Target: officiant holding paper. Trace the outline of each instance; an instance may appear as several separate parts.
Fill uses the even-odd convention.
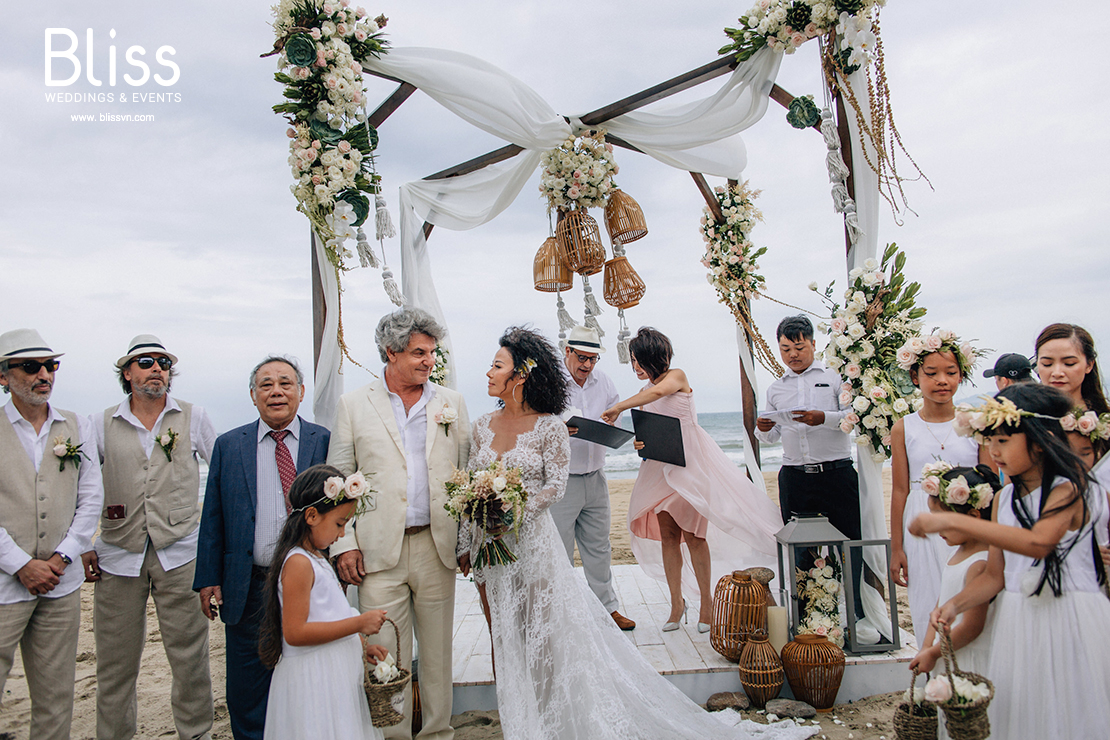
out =
[[[667,583],[672,607],[662,631],[674,631],[683,626],[687,600],[698,605],[697,632],[709,632],[712,613],[712,587],[715,579],[732,570],[773,563],[776,550],[774,535],[783,525],[777,506],[734,465],[707,432],[698,425],[691,388],[684,371],[670,366],[674,351],[669,338],[651,327],[642,327],[630,343],[633,369],[639,379],[649,381],[639,393],[615,404],[602,414],[602,419],[613,424],[623,411],[638,407],[650,412],[679,419],[685,466],[644,459],[631,496],[628,513],[633,553],[646,573]]]
[[[621,630],[635,629],[635,622],[618,612],[619,602],[612,582],[610,530],[611,518],[608,485],[603,471],[606,449],[603,445],[577,438],[578,428],[570,424],[570,473],[565,496],[549,508],[572,563],[576,539],[588,585]],[[564,366],[568,391],[568,419],[576,416],[589,420],[600,420],[601,412],[616,402],[619,396],[611,379],[596,368],[604,351],[597,330],[577,325],[572,330],[565,349]]]

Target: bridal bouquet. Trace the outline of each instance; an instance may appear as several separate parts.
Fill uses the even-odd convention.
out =
[[[504,535],[519,530],[527,495],[523,487],[520,469],[507,467],[498,459],[483,469],[470,472],[456,469],[445,485],[448,498],[444,508],[457,522],[467,517],[481,530],[483,539],[473,566],[477,568],[487,565],[502,565],[515,562],[517,558],[503,540]]]

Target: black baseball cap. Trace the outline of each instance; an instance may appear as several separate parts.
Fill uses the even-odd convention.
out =
[[[1001,355],[993,367],[983,372],[983,377],[987,378],[994,377],[1002,377],[1013,379],[1030,375],[1032,370],[1031,364],[1028,358],[1020,354],[1010,353]]]

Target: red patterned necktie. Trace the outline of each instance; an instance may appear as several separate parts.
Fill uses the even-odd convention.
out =
[[[286,430],[280,431],[270,431],[269,434],[276,442],[275,454],[276,464],[279,471],[287,515],[291,513],[292,509],[289,499],[289,490],[296,476],[296,467],[284,439],[290,432]]]

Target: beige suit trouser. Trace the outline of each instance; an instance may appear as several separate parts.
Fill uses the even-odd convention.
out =
[[[453,699],[452,642],[455,571],[444,566],[437,552],[430,529],[403,538],[400,560],[395,568],[366,575],[359,589],[359,610],[385,609],[398,628],[401,640],[399,657],[390,624],[384,624],[379,634],[371,637],[371,642],[385,645],[395,656],[402,667],[409,668],[413,653],[413,627],[420,647],[418,678],[419,682],[423,724],[418,737],[430,740],[452,740],[454,732],[450,725]],[[397,725],[383,729],[386,738],[411,739],[412,700],[410,687],[406,692],[404,708],[405,720]]]
[[[15,646],[19,645],[31,700],[31,720],[29,737],[39,740],[69,740],[73,714],[76,655],[79,630],[81,589],[72,593],[60,598],[39,597],[29,601],[0,605],[0,698],[14,660]]]
[[[178,737],[184,740],[206,737],[213,725],[213,701],[209,664],[209,625],[192,590],[195,560],[167,572],[163,568],[152,545],[148,545],[142,569],[137,577],[118,576],[105,572],[95,588],[94,630],[97,656],[97,740],[125,740],[134,736],[137,728],[137,703],[136,686],[146,634],[147,600],[153,594],[162,641],[172,674],[171,706]]]

